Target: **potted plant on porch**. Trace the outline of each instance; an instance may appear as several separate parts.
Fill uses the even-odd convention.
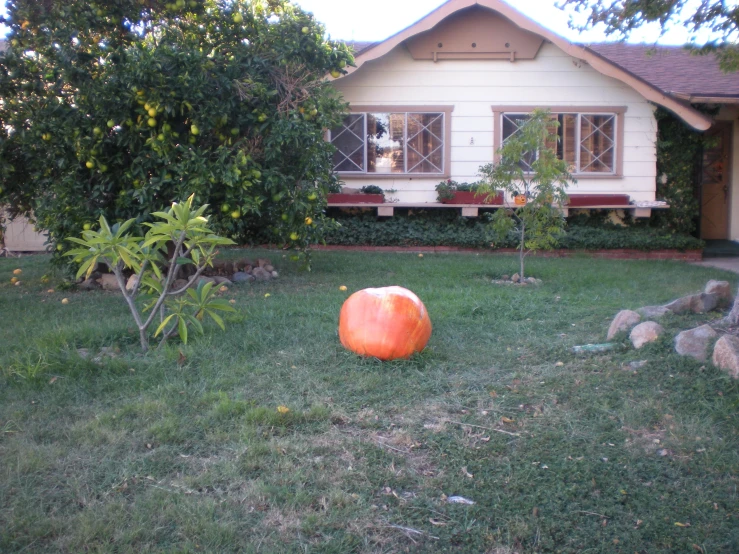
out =
[[[373,185],[367,185],[358,190],[353,189],[341,188],[341,192],[329,193],[327,198],[328,204],[380,204],[385,202],[384,191],[379,186]]]
[[[479,192],[480,183],[458,183],[452,179],[448,179],[439,183],[435,188],[437,195],[437,201],[446,204],[481,204],[502,205],[503,201],[503,191]]]

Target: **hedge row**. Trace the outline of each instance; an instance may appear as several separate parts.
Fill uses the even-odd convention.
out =
[[[463,218],[454,210],[396,211],[396,216],[389,218],[378,218],[371,212],[349,214],[339,211],[329,214],[341,224],[340,228],[326,233],[326,244],[335,245],[401,246],[452,246],[472,248],[511,248],[517,245],[515,237],[510,236],[503,240],[496,240],[484,212],[479,218]],[[643,224],[634,224],[624,227],[608,223],[602,213],[588,218],[573,218],[568,221],[567,232],[559,241],[558,247],[569,249],[636,249],[645,251],[668,249],[690,250],[703,248],[703,242],[689,235],[675,234]]]

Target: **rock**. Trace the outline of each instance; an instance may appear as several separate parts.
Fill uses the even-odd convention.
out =
[[[215,278],[204,276],[201,275],[198,279],[195,286],[201,286],[199,285],[203,284],[211,283],[216,284]]]
[[[622,310],[614,318],[609,327],[606,339],[610,340],[620,332],[629,330],[641,321],[641,316],[636,312],[629,310]]]
[[[656,341],[664,331],[663,327],[657,323],[652,321],[646,321],[635,326],[632,330],[629,337],[634,347],[638,349],[648,343]]]
[[[97,281],[101,286],[103,290],[114,291],[118,291],[119,289],[118,282],[114,274],[103,274]]]
[[[502,275],[500,279],[500,280],[505,281],[511,280],[509,275]]]
[[[708,349],[710,343],[718,334],[708,325],[703,325],[696,328],[680,332],[675,338],[675,349],[678,354],[685,356],[689,356],[699,361],[706,361]]]
[[[520,281],[520,275],[517,273],[516,273],[511,277],[511,281],[517,283]]]
[[[92,278],[88,278],[78,285],[83,290],[96,290],[101,288],[101,284]]]
[[[259,258],[261,259],[257,259],[257,266],[261,268],[263,268],[268,265],[271,265],[271,261],[269,259],[265,259]]]
[[[731,335],[724,335],[715,343],[712,359],[714,365],[723,370],[726,370],[735,379],[739,379],[739,337]]]
[[[267,271],[271,273],[272,272],[275,270],[273,266],[271,264],[267,264],[262,267]]]
[[[253,269],[252,274],[257,281],[267,281],[272,278],[271,273],[267,271],[261,266]]]
[[[179,290],[186,286],[188,282],[188,280],[182,279],[176,279],[172,284],[170,288],[172,290]]]
[[[637,309],[636,312],[646,319],[653,319],[661,317],[668,313],[672,313],[667,307],[663,306],[647,306]]]
[[[628,364],[628,367],[633,370],[640,369],[646,366],[648,362],[648,360],[639,360],[637,361],[633,361]]]
[[[278,278],[279,276],[278,272],[273,270],[271,273],[271,276],[274,278]]]
[[[246,283],[251,282],[255,280],[254,276],[248,273],[242,272],[235,272],[232,278],[233,283]]]
[[[128,291],[132,291],[136,284],[137,280],[137,276],[136,274],[132,274],[129,278],[126,284],[126,290]]]
[[[213,278],[216,285],[233,285],[232,281],[225,277],[219,276],[218,276],[213,277]]]
[[[721,299],[717,294],[702,293],[698,295],[694,295],[691,304],[691,310],[695,313],[704,313],[716,309]]]
[[[714,294],[718,296],[720,304],[725,306],[731,304],[733,300],[730,283],[726,281],[709,280],[703,292],[709,294]]]
[[[679,314],[688,312],[703,313],[713,310],[717,307],[719,300],[718,294],[711,294],[701,293],[680,298],[664,306],[675,314]]]

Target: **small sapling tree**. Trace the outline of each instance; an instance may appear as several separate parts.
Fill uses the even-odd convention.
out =
[[[174,203],[167,212],[155,212],[151,215],[161,220],[145,224],[150,228],[144,237],[137,237],[129,232],[136,219],[132,219],[110,226],[105,218],[100,216],[100,230],[85,230],[80,238],[66,239],[80,246],[66,253],[80,263],[77,276],[90,276],[99,263],[105,264],[115,276],[119,287],[137,325],[142,351],[149,351],[149,328],[159,315],[159,324],[153,336],[161,336],[160,347],[172,336],[177,333],[186,344],[190,325],[202,334],[202,321],[206,314],[224,330],[224,323],[217,311],[235,311],[224,299],[216,298],[212,283],[200,282],[195,289],[190,288],[200,281],[201,274],[206,267],[211,266],[220,246],[234,244],[232,240],[215,235],[208,226],[209,219],[203,215],[208,205],[193,209],[193,194],[184,203]],[[193,263],[195,271],[184,284],[178,277],[181,267]],[[142,291],[151,298],[141,309],[135,301]],[[126,275],[133,271],[133,277],[127,283]]]
[[[564,233],[565,221],[560,209],[567,201],[566,189],[573,180],[566,161],[559,159],[556,152],[558,122],[546,110],[537,110],[521,118],[516,132],[508,138],[497,151],[497,161],[480,167],[480,173],[483,179],[477,194],[491,195],[502,189],[512,197],[526,198],[523,204],[497,210],[491,220],[496,236],[503,237],[514,231],[518,242],[521,281],[525,278],[525,258],[528,253],[541,249],[551,249],[556,245],[558,237]]]

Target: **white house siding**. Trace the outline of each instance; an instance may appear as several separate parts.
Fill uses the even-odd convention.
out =
[[[38,233],[34,230],[34,226],[22,217],[18,217],[12,220],[6,220],[3,232],[3,240],[5,248],[11,252],[32,252],[45,251],[47,248],[45,235]]]
[[[583,62],[568,55],[552,44],[544,43],[535,60],[471,60],[415,61],[402,43],[384,57],[366,63],[354,73],[333,83],[346,100],[354,105],[454,105],[451,121],[451,177],[460,182],[477,180],[478,167],[493,160],[494,121],[492,105],[511,106],[625,106],[623,178],[580,178],[570,192],[585,193],[627,193],[633,200],[654,200],[656,183],[656,139],[657,125],[653,115],[654,107],[628,86],[616,80],[602,75]],[[354,188],[375,183],[385,189],[396,189],[400,202],[434,202],[436,198],[435,188],[440,178],[387,178],[383,176],[369,179],[342,178],[347,185]]]

